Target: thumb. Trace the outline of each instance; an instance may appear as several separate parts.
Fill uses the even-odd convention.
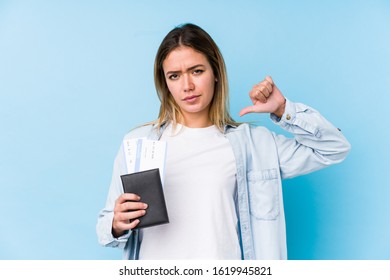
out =
[[[244,108],[239,112],[239,116],[241,117],[246,114],[255,112],[255,106],[249,106]]]

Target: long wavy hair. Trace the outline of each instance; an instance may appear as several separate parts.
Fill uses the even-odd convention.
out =
[[[210,105],[209,113],[210,121],[222,131],[225,125],[237,125],[230,115],[229,110],[229,95],[227,75],[225,63],[222,55],[218,47],[210,35],[198,26],[188,23],[176,27],[168,33],[161,43],[156,55],[154,66],[154,80],[157,93],[161,103],[158,118],[155,123],[159,129],[165,123],[172,122],[175,126],[178,120],[183,118],[180,108],[169,91],[163,69],[163,63],[169,53],[181,46],[189,47],[205,55],[212,68],[216,81],[213,98]]]

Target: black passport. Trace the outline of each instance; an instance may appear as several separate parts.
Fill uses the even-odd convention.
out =
[[[128,174],[121,176],[124,192],[138,194],[141,198],[141,202],[148,204],[145,215],[139,218],[140,222],[134,229],[149,227],[169,223],[169,219],[162,186],[159,170],[158,168],[154,169]]]

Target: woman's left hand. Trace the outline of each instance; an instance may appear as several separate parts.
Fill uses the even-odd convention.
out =
[[[254,85],[252,89],[249,93],[250,98],[252,101],[253,105],[245,108],[240,111],[240,116],[250,113],[272,113],[279,117],[283,116],[285,109],[285,105],[286,99],[274,83],[271,77],[267,76],[263,81],[258,84]]]

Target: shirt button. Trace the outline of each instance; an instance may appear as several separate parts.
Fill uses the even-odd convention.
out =
[[[287,120],[291,120],[291,115],[289,114],[287,114],[286,117]]]

